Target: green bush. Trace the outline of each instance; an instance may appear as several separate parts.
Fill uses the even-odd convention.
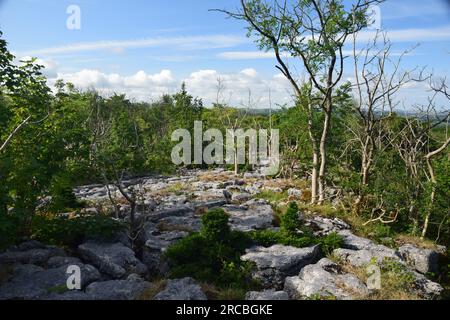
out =
[[[48,209],[52,212],[58,213],[65,211],[69,211],[73,209],[79,208],[80,206],[73,192],[72,187],[71,179],[66,175],[62,175],[54,177],[50,187],[50,194],[52,198],[50,205]]]
[[[204,238],[210,241],[214,241],[221,242],[225,241],[229,238],[230,232],[230,228],[228,224],[229,218],[223,209],[215,209],[209,211],[202,216],[201,221],[202,228],[201,229],[201,233]]]
[[[4,249],[11,245],[15,244],[19,240],[18,237],[20,233],[19,231],[20,227],[20,220],[15,216],[7,214],[0,214],[0,250]]]
[[[276,244],[281,244],[283,241],[283,237],[282,233],[278,231],[266,230],[263,230],[259,231],[255,231],[251,232],[251,238],[258,244],[265,247],[269,247]]]
[[[343,243],[343,238],[339,235],[336,233],[332,233],[318,240],[319,245],[320,244],[322,251],[325,255],[327,255],[331,254],[334,250],[342,247]]]
[[[283,231],[260,230],[262,231],[255,231],[251,232],[251,237],[257,244],[262,246],[267,247],[278,244],[297,247],[301,248],[309,246],[314,244],[314,238],[308,235],[302,234],[290,234]]]
[[[291,202],[286,212],[281,218],[280,226],[282,231],[288,233],[296,233],[301,227],[300,221],[299,218],[299,210],[297,205],[295,202]]]
[[[34,218],[32,225],[32,238],[43,242],[55,245],[75,246],[83,242],[88,237],[100,237],[107,238],[112,236],[125,227],[118,221],[108,217],[102,216],[83,216],[72,219],[64,218],[54,218],[50,219],[38,216]]]
[[[252,243],[250,238],[245,233],[234,231],[230,231],[228,224],[228,217],[222,209],[211,210],[202,217],[202,227],[200,233],[194,233],[170,246],[165,254],[170,266],[170,272],[171,276],[176,278],[189,276],[201,281],[212,283],[223,288],[250,289],[256,285],[251,278],[251,273],[252,265],[246,262],[241,262],[240,257]]]

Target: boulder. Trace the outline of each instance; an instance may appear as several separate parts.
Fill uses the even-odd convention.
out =
[[[191,278],[184,278],[182,279],[168,280],[166,288],[155,296],[154,300],[207,300],[206,296],[199,285]]]
[[[17,246],[16,251],[26,251],[34,249],[45,249],[46,247],[47,246],[38,241],[34,240],[30,240],[22,243]]]
[[[134,273],[141,275],[145,275],[148,271],[146,266],[136,258],[134,252],[129,248],[120,243],[87,242],[78,246],[78,250],[83,260],[95,266],[102,272],[110,276],[114,279],[120,279],[129,274]]]
[[[151,287],[151,283],[144,281],[138,277],[131,276],[125,280],[115,280],[100,282],[96,282],[89,285],[86,289],[86,293],[91,299],[100,300],[137,300],[141,297],[145,290],[149,289]]]
[[[82,263],[81,260],[75,257],[70,257],[66,256],[64,257],[58,256],[54,256],[56,257],[51,257],[47,262],[47,267],[50,268],[57,268],[63,266],[74,265],[78,265]]]
[[[199,200],[204,201],[208,201],[220,199],[224,199],[224,189],[208,189],[210,190],[202,191],[196,191],[192,194]]]
[[[26,251],[7,251],[1,254],[0,255],[0,264],[15,264],[19,263],[24,264],[28,264],[45,265],[50,258],[56,256],[65,256],[66,254],[64,250],[59,248],[53,247],[48,246],[48,247],[43,246],[43,247],[40,246],[31,248],[31,247],[24,244],[17,248],[18,250],[23,249]]]
[[[372,241],[368,239],[356,236],[349,230],[343,230],[338,232],[338,233],[343,239],[344,244],[343,245],[344,248],[354,250],[361,250],[365,249],[369,250],[373,248],[373,247],[377,245]]]
[[[283,189],[279,187],[271,187],[265,186],[264,185],[263,190],[274,193],[282,193],[283,191]]]
[[[148,217],[150,221],[157,222],[158,222],[162,219],[169,217],[179,216],[185,216],[194,213],[194,209],[192,205],[186,204],[185,205],[177,206],[169,209],[159,210],[153,213]]]
[[[183,238],[190,234],[185,231],[179,231],[175,230],[173,231],[163,232],[159,232],[155,231],[150,233],[147,237],[147,241],[146,241],[142,251],[142,261],[147,267],[150,273],[154,275],[165,275],[168,271],[168,267],[166,262],[162,258],[163,254],[170,245]]]
[[[415,278],[413,282],[413,292],[415,293],[420,297],[427,300],[440,299],[444,289],[441,285],[426,278],[423,274],[416,272],[412,272],[412,274]]]
[[[0,287],[0,300],[23,299],[30,300],[45,299],[48,295],[52,295],[54,291],[68,291],[67,286],[67,280],[70,275],[66,273],[69,265],[64,265],[57,268],[47,269],[31,264],[21,264],[13,267],[13,271],[9,280]],[[83,289],[89,284],[100,279],[101,276],[97,269],[90,265],[75,263],[80,267],[81,273],[81,285]]]
[[[229,205],[223,206],[223,208],[230,218],[230,225],[233,230],[237,230],[245,232],[255,230],[265,229],[271,227],[273,222],[273,216],[274,212],[271,206],[266,204],[259,204],[254,202],[249,206],[245,205],[243,206]]]
[[[227,204],[228,203],[227,200],[212,200],[214,201],[200,202],[196,202],[195,205],[195,209],[202,208],[206,208],[208,209],[220,207]],[[229,196],[231,200],[231,193]],[[225,189],[224,193],[226,191]]]
[[[289,246],[275,245],[268,248],[260,247],[254,247],[246,250],[246,254],[241,257],[241,260],[254,262],[257,270],[253,273],[254,278],[260,281],[264,288],[270,289],[271,288],[281,289],[284,283],[284,279],[289,276],[297,275],[302,268],[307,265],[316,261],[320,254],[320,250],[319,246],[314,246],[306,248],[297,248]]]
[[[285,300],[289,300],[289,298],[288,294],[284,291],[265,290],[267,291],[256,292],[258,291],[247,292],[245,298],[245,300],[250,300],[255,301],[259,300],[270,301]]]
[[[429,249],[425,249],[419,248],[409,244],[401,246],[398,250],[399,254],[406,263],[411,266],[420,273],[425,274],[431,272],[438,272],[438,265],[439,255],[436,251]]]
[[[375,262],[379,265],[386,261],[395,261],[401,263],[401,259],[396,254],[395,250],[382,246],[375,246],[369,250],[365,249],[361,250],[356,250],[344,249],[340,248],[333,251],[333,255],[339,258],[344,262],[356,267],[363,267]]]
[[[161,233],[155,232],[148,236],[147,240],[145,244],[145,247],[151,250],[164,252],[170,245],[179,240],[190,234],[185,231],[179,231],[175,230]]]
[[[288,196],[294,198],[301,198],[303,193],[302,190],[294,188],[290,188],[289,190],[288,188]]]
[[[249,193],[243,192],[236,192],[232,194],[232,196],[231,200],[235,202],[242,202],[250,200],[252,197],[253,196]]]
[[[251,194],[252,195],[256,195],[260,193],[261,191],[262,183],[255,183],[246,187],[245,186],[245,191]]]
[[[302,218],[303,223],[308,227],[313,230],[314,235],[319,236],[324,236],[328,235],[332,233],[350,229],[349,225],[340,219],[336,218],[332,219],[318,216],[314,216],[310,217]]]
[[[314,265],[305,266],[300,272],[299,276],[290,277],[286,278],[284,288],[291,298],[298,299],[303,299],[316,298],[325,299],[329,298],[341,300],[348,300],[362,298],[368,295],[369,291],[363,282],[359,280],[356,276],[343,272],[339,266],[328,259],[324,258]]]

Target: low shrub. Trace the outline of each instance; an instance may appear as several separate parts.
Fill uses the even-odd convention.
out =
[[[252,240],[256,243],[265,247],[267,247],[278,244],[297,247],[301,248],[317,244],[321,246],[323,253],[327,255],[331,254],[333,250],[341,247],[343,243],[343,239],[337,233],[333,233],[321,238],[314,237],[311,230],[302,226],[299,217],[298,208],[296,203],[291,203],[285,214],[281,216],[280,229],[279,231],[266,230],[258,231],[254,231],[250,233]]]
[[[71,211],[71,209],[76,209],[81,207],[81,204],[77,200],[72,188],[72,183],[69,177],[64,175],[54,177],[49,191],[52,198],[47,209],[51,212],[58,213],[66,211]]]
[[[301,224],[299,218],[299,210],[297,205],[295,202],[291,202],[285,214],[281,217],[280,226],[282,231],[286,233],[291,234],[296,233],[301,228]]]
[[[165,254],[170,266],[170,275],[177,278],[189,276],[201,281],[212,283],[222,288],[245,289],[250,289],[256,286],[251,277],[252,264],[241,261],[240,257],[251,244],[251,239],[244,233],[235,231],[231,231],[228,225],[228,217],[222,209],[217,209],[209,211],[202,216],[202,227],[200,233],[194,233],[169,247]]]
[[[102,216],[81,216],[73,219],[65,218],[49,218],[38,216],[34,218],[32,225],[32,238],[49,244],[68,246],[75,246],[83,242],[88,237],[96,237],[109,238],[124,228],[123,224],[118,221],[108,217]]]
[[[336,233],[332,233],[318,240],[318,244],[320,244],[322,251],[326,256],[331,255],[334,250],[342,247],[343,243],[343,239],[341,236]]]
[[[4,249],[12,245],[18,241],[18,235],[21,233],[19,232],[20,226],[20,219],[13,215],[5,214],[0,214],[0,250]]]

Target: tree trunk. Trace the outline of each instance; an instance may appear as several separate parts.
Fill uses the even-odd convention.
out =
[[[316,149],[318,148],[314,148],[313,155],[313,163],[311,181],[311,204],[315,204],[317,202],[318,196],[318,172],[319,156],[317,151]]]
[[[331,96],[327,99],[329,100],[328,104],[329,106],[325,115],[324,125],[320,142],[320,159],[319,182],[319,204],[322,204],[325,200],[325,192],[326,184],[325,180],[327,172],[327,145],[328,135],[330,127],[331,121]]]
[[[235,145],[234,156],[234,175],[237,176],[238,176],[239,171],[238,156],[237,148]]]
[[[424,239],[427,233],[429,225],[431,215],[434,208],[434,204],[435,200],[436,192],[437,181],[432,163],[432,158],[436,156],[445,150],[450,144],[450,137],[440,148],[439,148],[431,152],[426,155],[426,161],[429,173],[429,178],[432,184],[432,191],[430,197],[430,203],[429,207],[428,212],[425,219],[421,237],[422,241]]]
[[[430,197],[430,203],[428,207],[428,211],[425,218],[424,225],[422,230],[421,239],[424,240],[426,236],[428,230],[430,219],[434,206],[435,197],[436,191],[436,187],[437,181],[435,176],[434,169],[432,165],[430,157],[427,157],[426,159],[431,182],[432,184],[432,189]]]

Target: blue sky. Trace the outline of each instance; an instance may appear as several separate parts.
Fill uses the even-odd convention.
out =
[[[275,63],[270,55],[259,53],[251,40],[245,37],[245,26],[242,22],[226,19],[222,14],[207,11],[213,8],[233,9],[239,5],[239,0],[131,0],[127,1],[109,0],[0,0],[0,29],[9,43],[10,50],[18,57],[36,56],[47,68],[46,73],[51,83],[57,78],[64,78],[81,87],[95,86],[107,93],[114,91],[124,92],[139,100],[154,99],[161,93],[174,93],[182,81],[186,81],[193,94],[203,98],[208,102],[215,96],[217,77],[223,79],[225,87],[223,99],[234,104],[242,104],[250,89],[255,102],[259,106],[267,106],[268,87],[276,104],[289,101],[289,86],[274,67]],[[418,65],[426,65],[439,76],[449,75],[450,33],[450,1],[440,0],[423,1],[415,0],[388,0],[381,8],[381,19],[383,27],[391,38],[396,52],[420,43],[414,54],[406,57],[403,67],[408,68]],[[68,30],[65,23],[69,16],[66,12],[68,5],[78,5],[81,10],[81,30]],[[415,87],[416,94],[424,98],[426,93]]]

